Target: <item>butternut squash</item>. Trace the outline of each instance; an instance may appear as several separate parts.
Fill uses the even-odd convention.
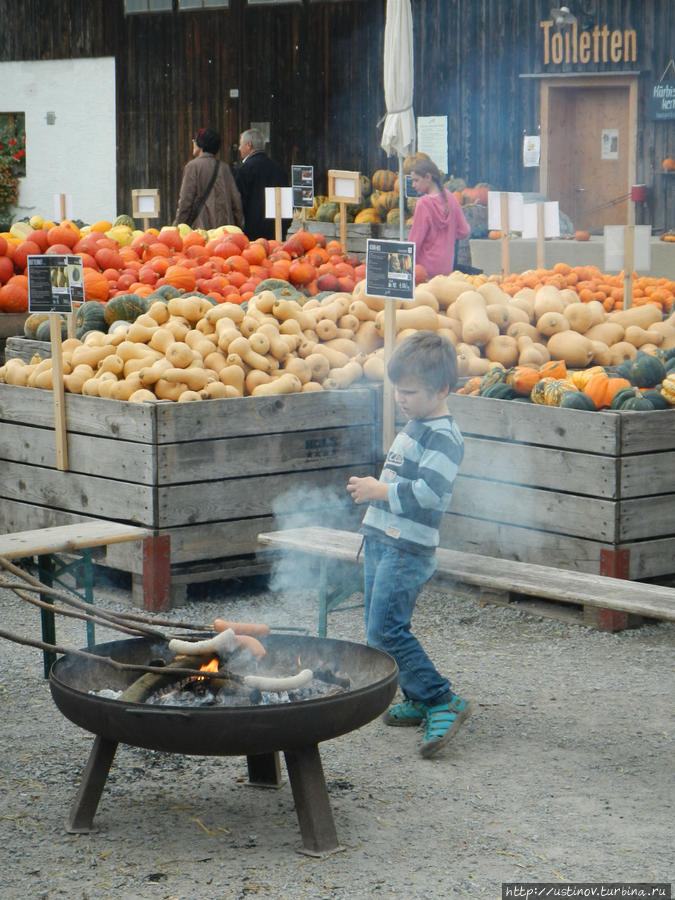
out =
[[[322,353],[327,359],[331,368],[341,368],[349,361],[350,357],[338,350],[336,350],[326,345],[317,343],[311,352]]]
[[[505,305],[510,298],[495,282],[488,281],[478,286],[477,291],[484,297],[487,306],[492,305]]]
[[[273,308],[277,298],[275,294],[270,290],[264,290],[259,293],[254,295],[249,302],[249,307],[253,306],[261,312],[268,315],[272,313]]]
[[[563,313],[565,305],[565,303],[558,288],[552,285],[545,285],[538,289],[535,295],[533,311],[536,321],[546,312],[554,312]]]
[[[536,323],[536,329],[542,335],[549,337],[554,334],[565,332],[570,330],[570,325],[568,320],[562,313],[555,311],[549,311],[540,316]]]
[[[253,351],[264,356],[270,351],[270,340],[264,333],[256,331],[248,337],[249,345]]]
[[[360,326],[361,322],[356,316],[349,312],[347,312],[337,320],[338,328],[342,330],[351,332],[351,335],[340,335],[347,337],[353,337]]]
[[[473,355],[469,355],[466,359],[465,374],[470,376],[481,375],[485,374],[489,368],[493,365],[493,362],[486,358]]]
[[[172,367],[170,362],[166,358],[162,357],[154,362],[150,365],[138,370],[139,378],[143,387],[150,387],[156,383],[162,376],[163,372]]]
[[[206,311],[205,318],[210,322],[215,323],[221,319],[226,318],[237,324],[241,322],[245,315],[244,309],[239,305],[226,300],[225,302],[211,307]],[[260,308],[260,297],[263,295],[257,295],[257,300],[258,308]]]
[[[234,386],[224,384],[219,381],[208,383],[201,392],[209,399],[231,399],[242,396]]]
[[[282,321],[279,326],[280,335],[291,334],[299,336],[299,337],[303,335],[303,330],[298,320],[292,317]]]
[[[139,388],[130,395],[128,399],[129,402],[137,403],[148,402],[157,402],[157,397],[153,392],[146,388]]]
[[[94,346],[84,344],[73,350],[70,361],[74,368],[81,364],[85,364],[91,366],[92,370],[96,369],[99,363],[108,356],[116,354],[115,348],[110,345]]]
[[[555,333],[548,340],[547,347],[552,359],[559,359],[564,361],[568,367],[579,368],[584,368],[590,363],[593,357],[593,348],[591,340],[575,331],[569,330]]]
[[[362,322],[354,336],[354,340],[360,351],[369,353],[381,346],[383,339],[372,320],[368,320]]]
[[[626,341],[619,341],[609,347],[610,365],[617,366],[623,362],[634,358],[637,353],[637,348],[632,344]]]
[[[261,322],[256,318],[254,316],[246,315],[238,327],[240,332],[244,337],[249,338],[252,334],[256,332]]]
[[[516,339],[507,335],[500,334],[490,339],[485,348],[485,355],[487,359],[493,362],[499,362],[506,368],[514,366],[518,360],[519,354],[518,345]]]
[[[139,358],[133,358],[124,362],[122,372],[120,377],[127,379],[132,373],[139,372],[143,369],[152,365],[155,360],[149,353],[147,356]]]
[[[284,322],[287,320],[292,319],[297,322],[301,330],[308,329],[313,329],[315,321],[309,313],[305,313],[299,303],[295,301],[283,299],[278,299],[275,303],[273,309],[273,315],[280,321]]]
[[[594,324],[594,318],[593,311],[589,308],[589,304],[577,301],[567,305],[564,310],[564,316],[568,321],[570,329],[582,334],[588,331]]]
[[[209,383],[217,380],[216,375],[211,371],[201,368],[193,368],[189,367],[184,369],[176,368],[166,369],[162,374],[162,378],[171,383],[184,383],[189,390],[197,391],[201,390]]]
[[[374,322],[377,316],[377,311],[368,306],[363,300],[355,300],[350,304],[349,309],[350,314],[354,315],[360,322],[368,321],[372,321]]]
[[[228,365],[226,356],[221,351],[217,350],[207,355],[204,359],[204,366],[217,374]]]
[[[158,399],[177,401],[181,394],[188,389],[187,384],[183,383],[170,382],[165,379],[160,377],[154,385],[154,392]]]
[[[326,390],[347,388],[353,383],[361,378],[363,374],[363,368],[354,360],[350,360],[345,366],[338,368],[332,368],[327,377],[323,382],[323,386]]]
[[[237,355],[248,365],[253,368],[269,373],[273,372],[278,366],[278,361],[273,360],[269,357],[261,355],[252,349],[247,338],[241,336],[230,343],[228,350],[228,362],[233,363],[232,355]]]
[[[404,329],[411,328],[417,331],[422,330],[431,330],[435,331],[437,327],[437,314],[431,307],[425,306],[420,306],[410,309],[397,309],[395,313],[395,330],[398,332]],[[377,316],[375,323],[376,328],[379,334],[384,336],[385,328],[385,312],[383,309]]]
[[[363,364],[363,374],[369,381],[383,381],[385,372],[384,359],[380,357],[372,354],[367,357]]]
[[[414,293],[414,300],[403,301],[401,305],[403,309],[409,309],[424,305],[429,307],[438,313],[440,306],[438,300],[426,284],[421,284],[416,286]]]
[[[431,278],[427,284],[427,288],[432,292],[439,302],[439,308],[446,309],[457,300],[458,296],[463,292],[473,290],[473,285],[461,276],[457,275],[446,276],[444,275],[438,275]]]
[[[236,391],[238,396],[243,396],[246,373],[239,365],[228,365],[221,369],[218,374],[220,382],[229,387],[231,387]]]
[[[644,305],[632,307],[628,309],[611,312],[607,316],[608,321],[621,325],[624,329],[630,325],[636,325],[644,329],[649,329],[650,326],[662,320],[662,314],[660,308],[654,304],[644,304]]]
[[[351,358],[357,355],[361,351],[355,341],[351,339],[341,338],[336,338],[334,339],[323,342],[322,346],[336,350],[343,353]]]
[[[462,292],[456,301],[456,310],[462,325],[462,341],[469,344],[482,346],[499,333],[499,328],[487,317],[485,297],[476,291]]]
[[[297,376],[290,373],[284,373],[278,377],[270,380],[268,383],[259,385],[253,389],[252,396],[267,396],[271,395],[295,393],[301,391],[302,385]]]
[[[134,392],[142,388],[141,384],[138,377],[138,373],[133,373],[130,377],[117,381],[112,385],[109,395],[110,399],[127,401]]]
[[[166,359],[175,368],[187,368],[195,358],[195,352],[189,347],[187,343],[180,341],[176,341],[168,347],[165,354]]]
[[[252,369],[246,374],[245,381],[245,390],[247,394],[253,394],[255,388],[261,385],[267,384],[272,380],[272,376],[268,373],[258,369]]]
[[[601,341],[596,341],[591,341],[593,356],[593,362],[600,366],[607,366],[611,365],[611,351],[607,344],[606,344]]]
[[[153,302],[150,306],[147,313],[157,324],[161,325],[167,322],[170,315],[167,304],[159,300]]]
[[[529,337],[534,342],[539,341],[541,336],[536,327],[528,322],[515,322],[507,328],[506,334],[517,339],[524,335]]]
[[[319,383],[315,381],[311,381],[302,385],[301,392],[304,393],[320,391],[324,390],[323,386]]]
[[[112,354],[100,361],[96,369],[97,373],[111,372],[117,376],[121,376],[125,363],[117,354]]]
[[[176,341],[174,334],[170,329],[162,326],[157,328],[157,329],[152,335],[148,343],[148,346],[164,354],[166,354],[168,347]]]
[[[313,376],[311,365],[307,360],[296,357],[290,357],[285,363],[283,369],[284,372],[289,372],[297,376],[301,383],[304,384],[312,380]]]
[[[70,393],[81,394],[83,385],[86,380],[94,377],[94,370],[90,365],[84,364],[80,364],[75,367],[71,373],[63,376],[64,389]]]
[[[654,344],[657,346],[661,344],[663,340],[663,334],[657,330],[646,330],[637,325],[630,325],[626,327],[624,336],[626,341],[633,344],[637,349],[648,343]]]
[[[330,369],[330,364],[325,354],[319,353],[311,353],[304,358],[304,362],[309,366],[311,374],[311,379],[318,382],[322,382],[327,375]]]
[[[87,396],[100,396],[99,391],[100,379],[93,377],[86,380],[83,384],[81,394]]]
[[[186,322],[172,316],[164,325],[162,326],[170,330],[173,335],[176,342],[184,342],[184,339],[190,328]]]
[[[139,343],[148,343],[159,326],[156,322],[153,327],[142,324],[137,320],[132,323],[127,331],[127,340]]]
[[[610,346],[622,340],[625,332],[623,327],[620,323],[607,320],[603,322],[593,326],[584,333],[587,338],[593,341],[600,341]]]

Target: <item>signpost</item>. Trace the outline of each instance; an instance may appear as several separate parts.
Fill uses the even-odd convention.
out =
[[[353,204],[358,203],[361,197],[360,173],[355,171],[328,170],[328,201],[339,203],[340,226],[340,241],[343,254],[347,253],[347,226],[346,207],[348,203]]]

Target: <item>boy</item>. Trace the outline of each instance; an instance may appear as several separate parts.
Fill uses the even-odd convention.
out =
[[[409,421],[391,445],[380,479],[351,477],[346,488],[356,503],[369,503],[361,529],[364,534],[364,594],[367,643],[391,654],[399,666],[399,684],[405,700],[389,708],[382,717],[386,724],[398,726],[426,725],[420,750],[422,757],[433,757],[456,732],[469,713],[469,703],[452,692],[449,681],[439,674],[409,627],[418,593],[436,569],[435,549],[439,542],[438,526],[450,500],[452,488],[463,454],[463,439],[446,406],[447,395],[457,382],[457,362],[454,348],[448,340],[430,331],[420,331],[403,341],[393,353],[387,371],[395,387],[396,402]]]

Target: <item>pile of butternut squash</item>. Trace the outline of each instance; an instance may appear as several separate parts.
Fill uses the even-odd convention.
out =
[[[376,323],[369,316],[363,320],[348,311],[355,299],[349,293],[335,293],[321,300],[309,300],[304,306],[265,290],[250,299],[246,307],[226,302],[216,305],[198,295],[186,295],[154,303],[132,323],[119,322],[107,333],[92,330],[81,339],[66,339],[62,344],[63,380],[67,392],[135,402],[163,400],[187,401],[312,391],[347,387],[362,377],[368,354],[381,342]],[[29,363],[13,358],[0,368],[0,381],[15,385],[52,389],[53,383],[52,360],[36,357]]]

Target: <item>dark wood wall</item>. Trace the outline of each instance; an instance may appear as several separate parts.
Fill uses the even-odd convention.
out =
[[[378,121],[385,111],[381,77],[386,0],[344,0],[283,5],[275,8],[247,6],[245,0],[230,0],[229,10],[184,11],[125,16],[121,0],[0,0],[0,61],[115,56],[117,69],[118,211],[129,211],[132,187],[160,187],[164,221],[170,220],[176,203],[183,165],[190,157],[193,131],[208,124],[223,134],[222,159],[235,163],[238,133],[253,120],[271,123],[271,153],[285,165],[314,164],[317,193],[324,188],[327,168],[371,170],[396,163],[380,150]],[[655,185],[654,225],[664,220],[661,159],[675,155],[675,123],[646,121],[646,100],[649,84],[659,79],[673,53],[671,41],[675,28],[675,4],[670,0],[579,0],[567,3],[580,18],[615,28],[635,28],[638,34],[637,63],[543,66],[540,20],[548,19],[553,0],[413,0],[416,115],[448,115],[449,170],[473,183],[483,181],[507,190],[537,190],[538,170],[521,167],[522,134],[535,132],[539,124],[539,88],[537,80],[519,78],[520,73],[610,70],[641,71],[637,180]],[[96,84],[73,86],[75,98],[96,103]]]

